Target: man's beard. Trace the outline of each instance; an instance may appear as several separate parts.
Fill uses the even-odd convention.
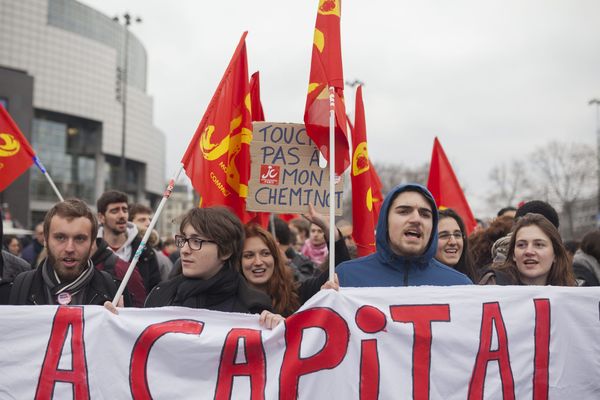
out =
[[[68,269],[60,262],[48,251],[48,261],[53,268],[56,274],[62,283],[71,282],[78,278],[87,266],[90,254],[91,248],[89,252],[82,258],[81,262],[76,268]]]
[[[110,230],[113,235],[118,236],[124,234],[126,234],[127,230],[127,225],[125,226],[125,230],[121,231],[117,225],[116,222],[114,226],[105,226],[105,230],[106,229]],[[126,224],[127,224],[126,220],[125,223]]]

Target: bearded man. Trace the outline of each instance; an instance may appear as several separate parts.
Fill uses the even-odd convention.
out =
[[[93,242],[97,236],[98,224],[93,213],[84,202],[78,199],[68,199],[53,206],[45,216],[43,230],[48,257],[40,263],[37,269],[19,274],[15,280],[10,295],[10,305],[101,305],[106,301],[112,301],[117,290],[117,284],[108,273],[96,269],[90,259]]]

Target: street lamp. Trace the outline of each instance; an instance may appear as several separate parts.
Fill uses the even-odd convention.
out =
[[[596,125],[597,147],[597,160],[598,164],[597,177],[598,181],[597,196],[598,196],[597,201],[597,205],[596,225],[600,224],[600,99],[594,98],[588,102],[588,105],[596,106]]]
[[[118,15],[113,18],[115,22],[124,25],[124,31],[123,62],[123,67],[118,75],[118,79],[120,83],[120,99],[122,106],[122,126],[121,149],[119,172],[119,186],[122,191],[126,192],[127,183],[126,172],[126,157],[125,153],[126,143],[126,132],[127,124],[126,120],[127,112],[127,96],[128,74],[129,50],[128,52],[129,36],[129,26],[133,23],[140,23],[143,21],[139,16],[134,18],[127,12],[122,15],[122,22]]]

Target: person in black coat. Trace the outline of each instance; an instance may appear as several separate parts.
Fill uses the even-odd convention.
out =
[[[83,201],[76,199],[68,199],[53,206],[46,214],[43,227],[48,256],[36,269],[19,274],[15,280],[10,293],[10,305],[100,305],[116,296],[117,284],[109,274],[95,269],[91,260],[92,243],[96,236],[98,226],[94,215]]]
[[[240,220],[226,208],[216,207],[212,208],[195,208],[185,213],[180,226],[180,234],[175,236],[176,246],[180,249],[182,273],[158,285],[148,294],[144,307],[180,306],[218,311],[261,314],[261,322],[268,328],[273,327],[283,320],[282,316],[271,313],[270,299],[263,293],[251,288],[240,275],[239,268],[244,240],[244,231]],[[106,303],[106,308],[112,308]]]

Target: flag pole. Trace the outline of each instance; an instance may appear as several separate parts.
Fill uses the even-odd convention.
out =
[[[146,244],[167,200],[170,196],[179,177],[184,168],[182,163],[180,163],[179,169],[173,178],[171,178],[161,200],[151,221],[136,251],[134,256],[118,289],[112,302],[112,306],[116,307],[119,299],[120,299],[137,263]]]
[[[43,165],[40,159],[39,159],[36,154],[33,158],[34,162],[39,169],[46,178],[57,196],[61,202],[65,200],[64,199],[54,182]]]
[[[329,262],[329,281],[334,282],[335,266],[335,186],[335,86],[329,86],[329,102],[330,106],[329,131],[329,201]]]

